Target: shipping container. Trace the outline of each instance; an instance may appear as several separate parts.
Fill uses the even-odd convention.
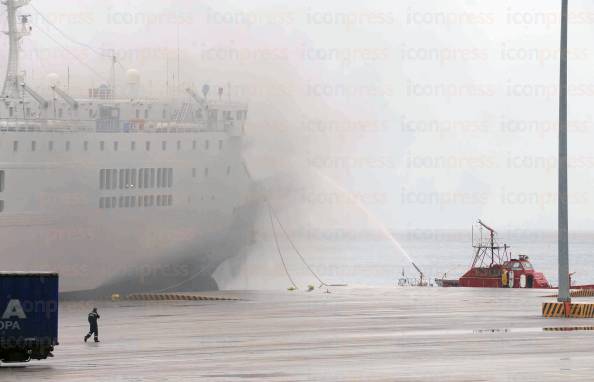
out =
[[[59,277],[57,273],[30,273],[20,272],[16,273],[0,272],[0,362],[27,362],[33,359],[38,360],[53,356],[52,352],[58,343],[58,327]]]

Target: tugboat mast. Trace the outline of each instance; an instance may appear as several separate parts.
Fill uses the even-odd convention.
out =
[[[30,35],[31,30],[28,24],[28,16],[21,16],[21,23],[22,27],[20,32],[17,27],[17,17],[16,13],[19,8],[29,4],[31,0],[6,0],[2,2],[7,7],[8,31],[4,32],[9,38],[9,49],[8,62],[6,76],[2,92],[2,97],[15,99],[20,98],[20,84],[24,82],[24,75],[19,72],[19,58],[20,42],[23,37]]]

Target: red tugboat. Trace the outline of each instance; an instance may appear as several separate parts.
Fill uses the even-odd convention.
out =
[[[475,243],[474,230],[473,226],[473,247],[476,251],[471,268],[458,280],[435,279],[437,285],[445,287],[503,288],[529,288],[550,289],[550,285],[543,273],[535,271],[527,256],[521,255],[517,258],[513,258],[508,244],[501,246],[496,242],[496,231],[479,220],[480,230],[480,235]],[[487,230],[489,235],[484,237],[483,230]]]

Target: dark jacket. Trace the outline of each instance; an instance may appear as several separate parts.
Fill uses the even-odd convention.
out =
[[[97,325],[97,321],[100,317],[100,315],[99,314],[95,312],[91,312],[90,314],[89,312],[88,319],[89,323],[92,327],[96,327]]]

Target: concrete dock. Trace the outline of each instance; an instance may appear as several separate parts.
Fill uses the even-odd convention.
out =
[[[585,330],[594,325],[594,320],[543,319],[540,315],[541,302],[554,300],[543,297],[548,291],[420,288],[331,288],[331,294],[318,289],[312,292],[219,292],[220,296],[240,297],[242,301],[174,301],[152,302],[140,301],[65,303],[61,306],[60,345],[55,352],[55,358],[23,365],[3,365],[0,369],[0,381],[356,381],[592,381],[594,377],[594,331]],[[100,344],[84,343],[82,339],[88,328],[85,314],[97,303],[100,313]],[[579,330],[557,331],[575,327]]]

